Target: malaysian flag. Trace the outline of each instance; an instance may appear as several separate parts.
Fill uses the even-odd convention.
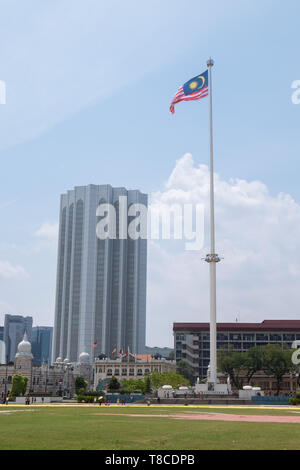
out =
[[[170,106],[170,111],[172,114],[175,113],[174,105],[179,102],[182,101],[198,100],[205,97],[209,95],[208,84],[208,69],[204,73],[191,79],[179,88],[175,94]]]

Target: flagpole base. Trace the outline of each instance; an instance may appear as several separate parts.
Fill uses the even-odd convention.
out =
[[[232,390],[230,384],[224,384],[208,382],[203,384],[197,383],[195,386],[195,391],[196,393],[200,393],[204,395],[214,395],[212,396],[219,395],[230,395],[232,394]]]

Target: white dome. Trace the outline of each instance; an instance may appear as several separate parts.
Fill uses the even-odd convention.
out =
[[[243,385],[243,390],[252,390],[252,386],[246,386],[248,385],[244,386]]]
[[[190,389],[186,386],[181,386],[180,385],[179,390],[187,390]]]
[[[62,362],[62,358],[61,357],[57,357],[56,362],[58,363]]]
[[[68,363],[70,362],[69,358],[65,358],[63,362],[67,364]]]
[[[90,362],[90,355],[86,352],[82,352],[79,357],[79,361],[80,363],[84,363],[85,364]]]
[[[169,390],[173,388],[171,385],[164,385],[163,384],[162,389]]]
[[[28,340],[26,332],[25,333],[23,339],[18,345],[16,357],[22,357],[20,356],[27,357],[33,357],[31,353],[31,344]]]

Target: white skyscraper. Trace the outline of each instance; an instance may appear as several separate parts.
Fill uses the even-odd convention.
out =
[[[137,190],[127,190],[123,188],[113,188],[109,185],[89,185],[77,187],[61,196],[56,295],[55,318],[52,358],[54,362],[59,356],[63,361],[66,357],[71,361],[77,361],[82,352],[88,352],[91,358],[102,353],[110,356],[115,347],[117,351],[129,347],[132,352],[143,352],[145,347],[147,239],[120,239],[119,234],[120,220],[128,226],[131,218],[126,215],[119,217],[119,196],[126,197],[127,208],[137,203],[147,206],[147,195]],[[96,226],[100,219],[96,214],[97,206],[106,203],[112,204],[116,211],[116,239],[99,239],[96,235]]]

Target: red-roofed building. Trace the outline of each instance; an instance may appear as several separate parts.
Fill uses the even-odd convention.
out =
[[[265,320],[260,323],[217,323],[217,349],[224,349],[230,345],[237,351],[245,351],[250,348],[256,346],[262,346],[268,344],[278,344],[282,346],[286,344],[291,348],[293,341],[300,340],[300,320]],[[209,364],[210,350],[210,344],[209,323],[173,323],[175,360],[177,362],[182,359],[194,368],[194,377],[205,378],[207,375],[207,368]]]

